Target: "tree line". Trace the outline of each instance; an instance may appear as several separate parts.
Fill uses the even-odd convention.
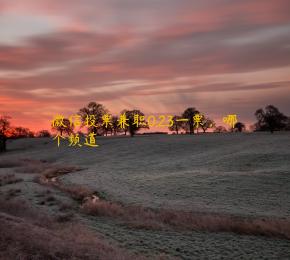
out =
[[[88,133],[93,132],[100,136],[128,134],[133,137],[140,129],[149,129],[149,124],[145,119],[144,123],[139,125],[135,124],[134,116],[137,115],[144,118],[144,113],[139,110],[122,110],[120,114],[126,116],[126,127],[120,127],[120,116],[111,115],[108,109],[101,104],[94,102],[90,102],[88,105],[80,109],[77,113],[81,118],[82,128],[88,116],[94,116],[95,121],[93,125],[87,128]],[[172,118],[172,125],[167,129],[176,134],[184,133],[193,135],[193,134],[201,132],[205,133],[209,129],[216,133],[230,132],[241,132],[245,130],[245,124],[241,122],[236,122],[233,128],[229,130],[222,126],[217,126],[213,119],[210,118],[203,114],[194,107],[189,107],[180,115],[174,115]],[[269,131],[271,132],[284,130],[289,132],[290,128],[290,117],[287,116],[280,112],[278,108],[272,105],[267,105],[264,110],[261,108],[255,111],[255,115],[257,122],[250,127],[251,131]],[[47,130],[42,130],[36,133],[32,132],[28,128],[20,127],[12,127],[9,116],[0,116],[0,152],[6,151],[6,143],[7,139],[11,139],[33,137],[51,137],[51,132]],[[51,130],[60,134],[69,135],[75,132],[74,126],[73,126],[68,118],[63,118],[63,124],[59,126],[52,126]],[[111,120],[109,125],[103,125],[103,115],[109,115]],[[197,126],[194,126],[194,116],[199,114],[202,115],[200,122]],[[79,134],[83,134],[81,131]]]

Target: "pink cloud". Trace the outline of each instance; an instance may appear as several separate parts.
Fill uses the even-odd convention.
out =
[[[289,111],[290,109],[284,92],[287,87],[277,87],[277,79],[271,78],[271,71],[290,67],[289,51],[290,41],[290,32],[287,28],[290,22],[289,1],[282,0],[250,1],[181,1],[142,1],[124,0],[120,6],[119,0],[97,1],[29,1],[21,2],[1,1],[0,12],[45,16],[54,21],[60,21],[53,32],[45,31],[10,44],[0,44],[0,84],[2,109],[1,113],[10,113],[17,122],[34,129],[46,127],[50,114],[63,107],[65,113],[73,112],[93,100],[103,102],[115,112],[124,108],[136,106],[150,112],[152,108],[180,112],[184,106],[199,106],[206,111],[214,111],[217,104],[224,104],[224,108],[220,108],[219,112],[226,111],[226,105],[234,105],[226,98],[231,98],[249,121],[250,109],[260,102],[257,93],[266,92],[263,101],[271,102],[275,89],[277,93],[273,100]],[[267,78],[256,81],[243,76],[258,71],[267,71]],[[290,78],[284,75],[280,77],[279,82],[288,82]],[[40,124],[28,123],[30,117],[39,120]],[[217,75],[222,75],[222,80],[212,79]],[[250,103],[246,100],[253,96]],[[236,74],[238,79],[232,79]]]

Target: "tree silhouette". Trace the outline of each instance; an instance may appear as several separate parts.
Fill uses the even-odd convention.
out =
[[[290,129],[290,117],[288,117],[285,128],[285,130],[289,131]]]
[[[167,128],[171,131],[175,131],[176,134],[178,134],[180,129],[182,129],[183,123],[182,121],[177,121],[182,118],[180,117],[182,116],[179,116],[175,115],[172,120],[173,121],[173,125]]]
[[[117,116],[112,116],[112,128],[111,126],[114,135],[117,135],[118,132],[122,132],[122,130],[120,126],[119,125],[119,117]]]
[[[40,138],[51,137],[51,135],[49,131],[47,130],[41,130],[35,135]]]
[[[98,134],[107,136],[110,131],[112,135],[113,129],[112,120],[113,118],[111,114],[107,113],[104,114],[104,115],[106,114],[106,119],[104,118],[102,118],[100,125],[100,130],[99,128]]]
[[[189,120],[183,124],[183,127],[186,132],[188,132],[188,129],[190,134],[194,134],[194,121],[193,119],[194,115],[199,113],[200,112],[193,107],[189,107],[191,108],[188,108],[183,112],[182,117]]]
[[[62,124],[54,126],[52,126],[52,130],[58,132],[62,136],[64,134],[69,135],[73,133],[74,131],[74,127],[71,123],[69,119],[65,118],[63,118],[62,123]]]
[[[87,119],[87,118],[91,116],[94,120],[94,122],[91,121],[92,125],[88,127],[88,133],[93,132],[97,134],[101,134],[102,130],[103,119],[102,119],[104,115],[108,113],[108,110],[101,104],[99,104],[95,102],[91,102],[85,107],[80,109],[78,113],[81,117],[81,119],[84,127],[86,125]]]
[[[0,152],[2,152],[6,151],[6,143],[8,136],[9,132],[11,129],[10,120],[9,122],[10,117],[6,116],[1,116],[0,119]]]
[[[140,124],[136,124],[135,121],[134,117],[135,115],[139,115],[139,117],[140,117],[144,116],[144,112],[143,114],[140,110],[124,110],[120,113],[123,114],[125,113],[127,121],[128,126],[124,128],[125,133],[125,135],[128,130],[132,138],[136,133],[138,131],[143,128],[149,129],[148,123],[144,120],[143,122],[140,122]]]
[[[234,130],[235,130],[239,132],[241,132],[245,130],[245,124],[241,122],[237,122],[234,126]]]
[[[214,130],[215,133],[224,133],[228,132],[226,128],[223,126],[217,126]]]
[[[255,115],[258,121],[255,125],[256,125],[256,130],[261,131],[269,131],[272,133],[275,131],[283,130],[286,126],[288,117],[281,113],[276,107],[272,105],[268,105],[265,109],[266,110],[260,109],[258,109],[255,113]]]
[[[200,129],[201,127],[204,133],[205,133],[207,129],[212,128],[216,127],[215,126],[215,124],[214,120],[211,119],[204,116],[203,115],[202,122],[200,124]]]
[[[27,128],[21,127],[15,127],[11,129],[11,138],[23,138],[34,137],[34,133]]]

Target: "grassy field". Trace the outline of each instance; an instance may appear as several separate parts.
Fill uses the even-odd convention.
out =
[[[58,148],[55,141],[51,139],[25,139],[8,142],[9,152],[0,156],[1,198],[5,203],[10,202],[17,208],[15,201],[26,201],[34,211],[51,217],[58,223],[75,223],[97,236],[114,248],[115,252],[121,250],[125,260],[131,257],[146,257],[194,259],[286,259],[290,259],[290,232],[289,228],[290,210],[290,133],[259,133],[245,134],[235,133],[231,134],[208,134],[191,136],[185,135],[163,135],[127,137],[98,137],[99,148],[69,147],[64,143]],[[7,206],[0,207],[2,214],[18,215],[7,211]],[[92,195],[98,196],[98,202],[93,201]],[[100,258],[105,257],[106,251],[100,253]],[[16,216],[23,219],[27,216]]]

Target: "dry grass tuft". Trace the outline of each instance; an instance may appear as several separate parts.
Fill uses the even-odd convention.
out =
[[[18,167],[22,165],[22,162],[21,161],[17,161],[9,159],[2,159],[0,162],[0,168],[11,168]]]
[[[7,200],[11,199],[19,195],[20,195],[21,191],[21,189],[9,189],[7,192],[6,196],[5,196]]]
[[[87,214],[98,216],[106,216],[119,219],[123,221],[128,225],[135,228],[148,229],[154,229],[158,230],[163,229],[203,231],[216,232],[231,232],[243,235],[258,235],[281,238],[290,239],[290,220],[270,218],[253,218],[239,217],[223,214],[195,213],[178,211],[161,209],[155,210],[138,206],[123,206],[123,205],[106,201],[99,201],[95,203],[88,201],[82,205],[82,211]]]
[[[63,216],[56,218],[49,217],[36,212],[21,201],[7,202],[0,200],[0,249],[0,259],[89,259],[115,259],[119,260],[132,259],[145,259],[136,255],[131,255],[119,248],[108,244],[84,227],[78,224],[69,221],[70,216]]]
[[[18,178],[13,174],[7,174],[3,175],[0,175],[0,186],[1,186],[17,183],[23,181],[23,179],[19,178]]]
[[[91,201],[88,201],[83,204],[82,205],[82,211],[87,214],[98,216],[106,216],[115,218],[118,217],[124,217],[126,212],[124,208],[121,205],[114,203],[102,200],[101,200],[96,203],[92,203]]]
[[[69,222],[73,220],[74,216],[74,214],[72,213],[66,213],[64,214],[60,214],[55,218],[57,222],[61,223],[65,222]]]
[[[68,194],[69,194],[70,197],[78,201],[82,201],[85,197],[89,196],[92,192],[91,190],[80,185],[70,184],[72,185],[64,185],[61,183],[54,183],[56,184],[52,184],[60,190]]]
[[[68,203],[60,202],[59,209],[59,210],[63,212],[64,211],[70,211],[75,209],[75,207],[72,203]]]
[[[71,185],[64,184],[59,181],[51,182],[50,179],[71,172],[81,170],[76,167],[50,167],[42,172],[42,175],[37,178],[38,183],[52,186],[68,194],[74,199],[80,202],[84,202],[81,206],[81,209],[84,213],[97,216],[105,216],[122,220],[128,225],[135,228],[154,229],[194,230],[198,231],[221,232],[231,232],[244,235],[259,235],[283,238],[290,239],[290,220],[274,218],[253,218],[239,217],[223,214],[195,213],[164,209],[156,210],[139,206],[125,206],[121,204],[112,202],[102,199],[95,201],[90,200],[84,201],[84,199],[89,197],[94,194],[91,190],[80,185],[70,184]]]

